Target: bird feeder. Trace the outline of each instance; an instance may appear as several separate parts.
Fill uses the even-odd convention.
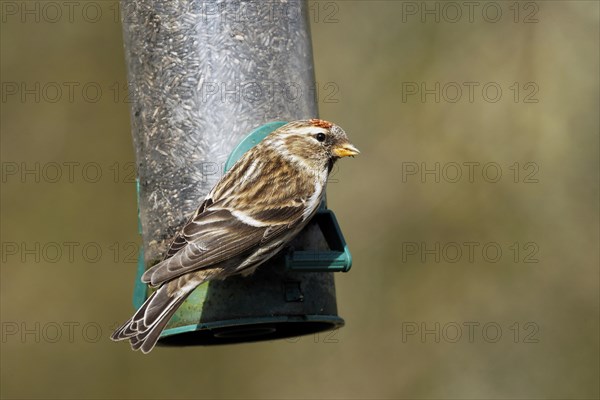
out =
[[[137,163],[139,224],[143,244],[139,259],[134,295],[134,305],[137,309],[147,297],[149,289],[139,279],[146,269],[161,261],[172,239],[222,175],[245,152],[286,121],[315,118],[317,114],[315,81],[306,4],[300,1],[275,2],[209,2],[157,0],[142,2],[122,0],[121,5],[131,101],[132,131]],[[159,340],[158,345],[200,345],[230,343],[293,337],[342,327],[344,322],[337,312],[333,272],[350,270],[351,257],[334,215],[323,203],[313,219],[287,249],[258,268],[254,274],[248,277],[234,276],[221,281],[206,282],[193,291],[171,319]]]

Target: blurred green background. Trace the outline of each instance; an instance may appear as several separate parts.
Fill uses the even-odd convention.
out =
[[[83,19],[81,1],[70,20],[62,3],[63,16],[55,22],[51,9],[29,16],[23,7],[35,7],[36,2],[3,2],[1,36],[2,265],[1,270],[1,398],[599,398],[599,3],[590,1],[508,2],[479,3],[469,22],[468,8],[461,3],[462,17],[442,2],[328,1],[310,3],[316,74],[320,87],[333,82],[336,94],[319,96],[320,116],[343,126],[362,153],[360,157],[341,163],[327,194],[353,252],[354,266],[350,273],[336,275],[339,313],[348,324],[338,332],[279,341],[222,347],[157,348],[149,357],[129,350],[129,345],[108,340],[112,328],[130,315],[137,231],[135,189],[131,181],[132,150],[121,25],[113,18],[118,2],[97,2],[103,15],[94,24]],[[62,96],[54,103],[53,81],[63,88]],[[439,6],[439,20],[420,13]],[[434,91],[438,81],[441,89],[422,98],[422,85]],[[39,99],[25,91],[39,83]],[[20,175],[39,163],[40,173]],[[92,102],[97,84],[103,89],[97,102]],[[68,82],[78,83],[69,99]],[[55,183],[55,163],[63,174]],[[103,176],[92,183],[98,165]],[[72,180],[65,163],[74,163]],[[495,101],[497,87],[503,96]],[[456,179],[457,164],[463,173]]]

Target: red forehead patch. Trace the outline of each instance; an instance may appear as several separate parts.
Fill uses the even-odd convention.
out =
[[[327,121],[319,119],[311,119],[310,122],[312,125],[326,129],[332,128],[333,124]]]

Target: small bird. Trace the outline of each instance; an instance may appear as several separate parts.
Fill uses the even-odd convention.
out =
[[[129,339],[133,349],[148,353],[153,349],[167,323],[180,305],[195,288],[204,282],[240,274],[244,276],[251,274],[260,265],[278,253],[302,230],[316,213],[324,194],[329,172],[338,158],[358,155],[359,151],[349,141],[345,132],[339,126],[320,119],[312,119],[291,122],[272,132],[258,144],[244,154],[218,182],[174,239],[166,253],[164,260],[145,271],[141,280],[156,289],[133,316],[112,334],[111,339],[115,341]]]

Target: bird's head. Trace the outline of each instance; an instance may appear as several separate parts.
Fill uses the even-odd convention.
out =
[[[359,151],[355,146],[351,144],[346,134],[342,128],[330,122],[319,119],[310,119],[291,122],[281,127],[272,133],[269,138],[272,143],[279,148],[283,155],[289,158],[306,163],[311,168],[323,168],[325,165],[331,167],[335,161],[343,157],[359,155]]]

